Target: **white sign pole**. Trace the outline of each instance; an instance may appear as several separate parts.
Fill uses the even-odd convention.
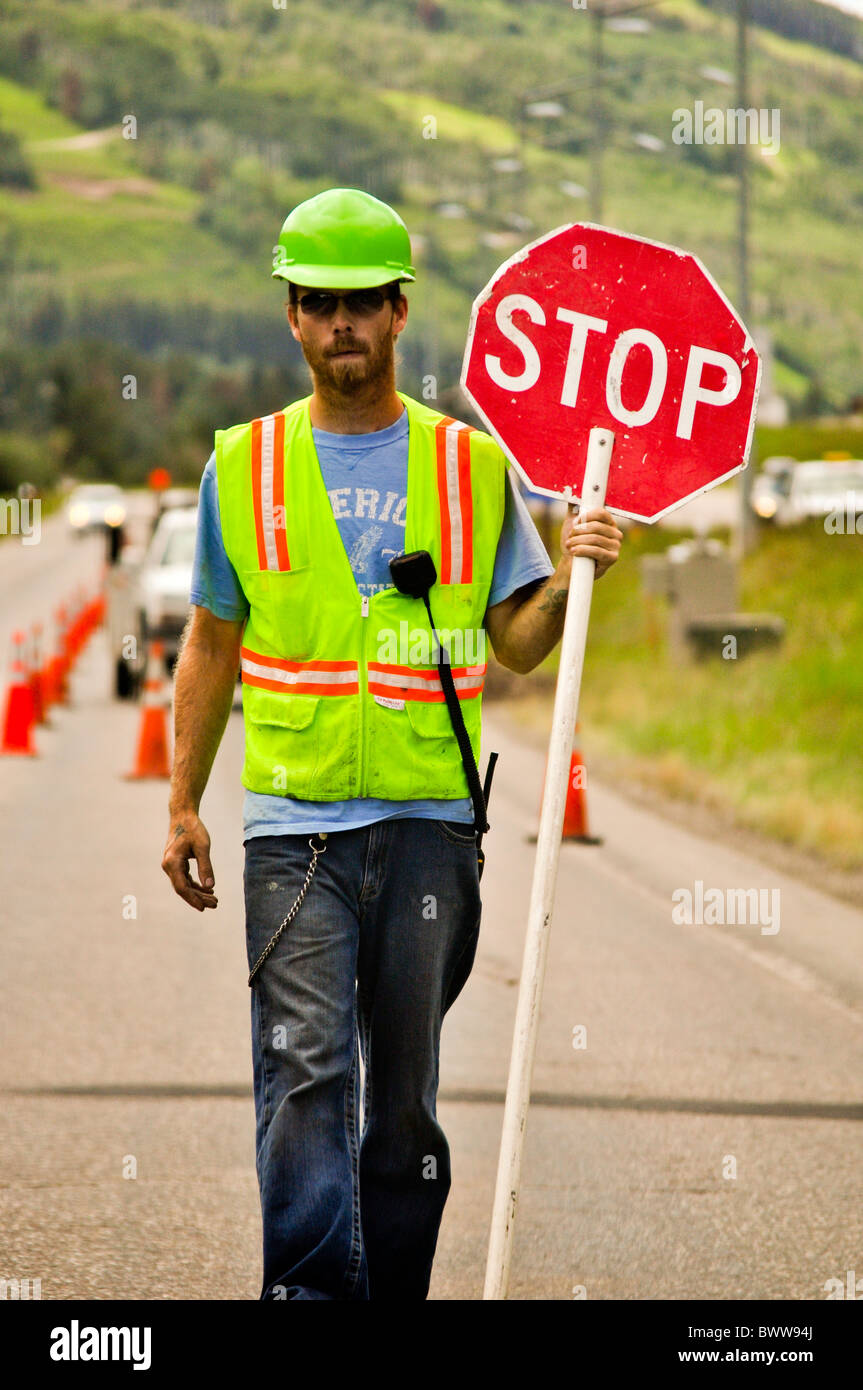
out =
[[[554,896],[574,730],[576,720],[596,562],[588,557],[575,557],[572,563],[533,879],[519,991],[483,1298],[487,1300],[506,1299],[520,1180],[522,1154]],[[590,429],[580,510],[604,506],[614,436],[607,428]]]

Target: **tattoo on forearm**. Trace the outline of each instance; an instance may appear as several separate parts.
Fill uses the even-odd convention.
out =
[[[556,614],[562,611],[566,606],[568,594],[568,589],[551,588],[544,591],[537,611]]]

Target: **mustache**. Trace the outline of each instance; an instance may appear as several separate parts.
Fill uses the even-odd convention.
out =
[[[344,342],[326,354],[330,357],[338,356],[342,353],[351,352],[365,353],[366,349],[361,344],[354,342]]]

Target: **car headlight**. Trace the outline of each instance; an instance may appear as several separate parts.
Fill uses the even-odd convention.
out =
[[[764,497],[757,499],[754,505],[754,509],[759,516],[765,519],[772,517],[777,512],[777,503],[775,499],[771,497]]]
[[[104,515],[104,520],[107,525],[111,527],[117,527],[123,524],[126,515],[125,508],[120,504],[110,504],[105,510]]]
[[[76,528],[86,525],[89,519],[89,509],[82,502],[71,506],[69,512],[69,523]]]

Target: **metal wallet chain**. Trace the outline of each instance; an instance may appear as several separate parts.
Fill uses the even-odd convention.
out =
[[[275,948],[282,934],[298,912],[309,887],[315,872],[318,858],[326,851],[326,844],[319,850],[310,838],[308,842],[312,852],[312,858],[303,884],[295,900],[284,919],[263,950],[254,965],[248,979],[248,983],[251,988],[256,975],[265,961]],[[322,833],[317,837],[322,840],[326,838],[326,834]]]

